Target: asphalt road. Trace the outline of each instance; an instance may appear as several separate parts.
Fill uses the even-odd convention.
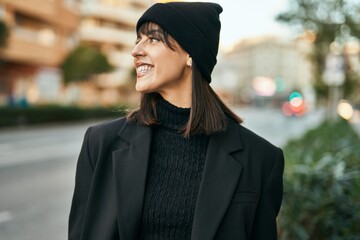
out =
[[[74,185],[74,179],[76,162],[86,128],[99,121],[93,121],[67,125],[51,125],[36,127],[0,130],[0,240],[67,240],[67,222]],[[278,146],[283,146],[289,138],[300,137],[304,131],[317,125],[322,120],[322,112],[317,112],[301,118],[288,118],[282,115],[280,111],[272,109],[248,109],[236,109],[244,119],[246,126]]]
[[[308,130],[314,128],[320,124],[323,120],[326,112],[322,109],[310,112],[300,117],[288,117],[283,114],[280,109],[264,108],[243,108],[241,109],[236,109],[236,113],[243,118],[243,125],[266,139],[272,143],[277,146],[282,147],[291,139],[295,139],[300,137]]]
[[[0,240],[66,240],[67,222],[74,182],[76,161],[86,127],[94,123],[92,122],[68,125],[54,125],[38,127],[15,129],[0,130]]]

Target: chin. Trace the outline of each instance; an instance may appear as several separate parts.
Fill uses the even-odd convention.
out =
[[[147,89],[143,87],[145,86],[140,86],[142,85],[137,83],[135,86],[135,90],[139,92],[144,92],[144,90]]]
[[[150,91],[146,88],[139,86],[135,86],[135,90],[138,92],[143,93],[149,93],[152,91]]]

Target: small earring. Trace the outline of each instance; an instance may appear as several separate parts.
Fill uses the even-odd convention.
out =
[[[187,62],[187,66],[190,67],[192,66],[192,58],[189,58]]]

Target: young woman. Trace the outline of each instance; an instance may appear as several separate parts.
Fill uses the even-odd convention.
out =
[[[69,240],[138,240],[212,240],[243,240],[247,239],[270,240],[277,238],[276,218],[282,201],[282,178],[284,161],[282,151],[265,140],[240,125],[241,121],[218,97],[210,87],[211,73],[216,63],[219,39],[221,5],[201,2],[194,3],[173,2],[155,4],[146,11],[137,23],[137,41],[132,53],[137,74],[136,90],[141,92],[140,107],[126,117],[94,126],[87,130],[78,161],[75,187],[69,221]]]

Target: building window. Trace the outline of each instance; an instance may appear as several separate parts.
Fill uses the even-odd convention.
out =
[[[16,12],[15,15],[15,24],[16,26],[28,29],[34,30],[38,30],[42,29],[48,25],[43,21],[37,18],[36,18],[26,15]]]
[[[25,38],[32,41],[36,41],[40,44],[46,46],[52,46],[55,44],[56,40],[56,34],[53,28],[47,24],[39,19],[28,16],[19,13],[15,13],[15,32]]]

